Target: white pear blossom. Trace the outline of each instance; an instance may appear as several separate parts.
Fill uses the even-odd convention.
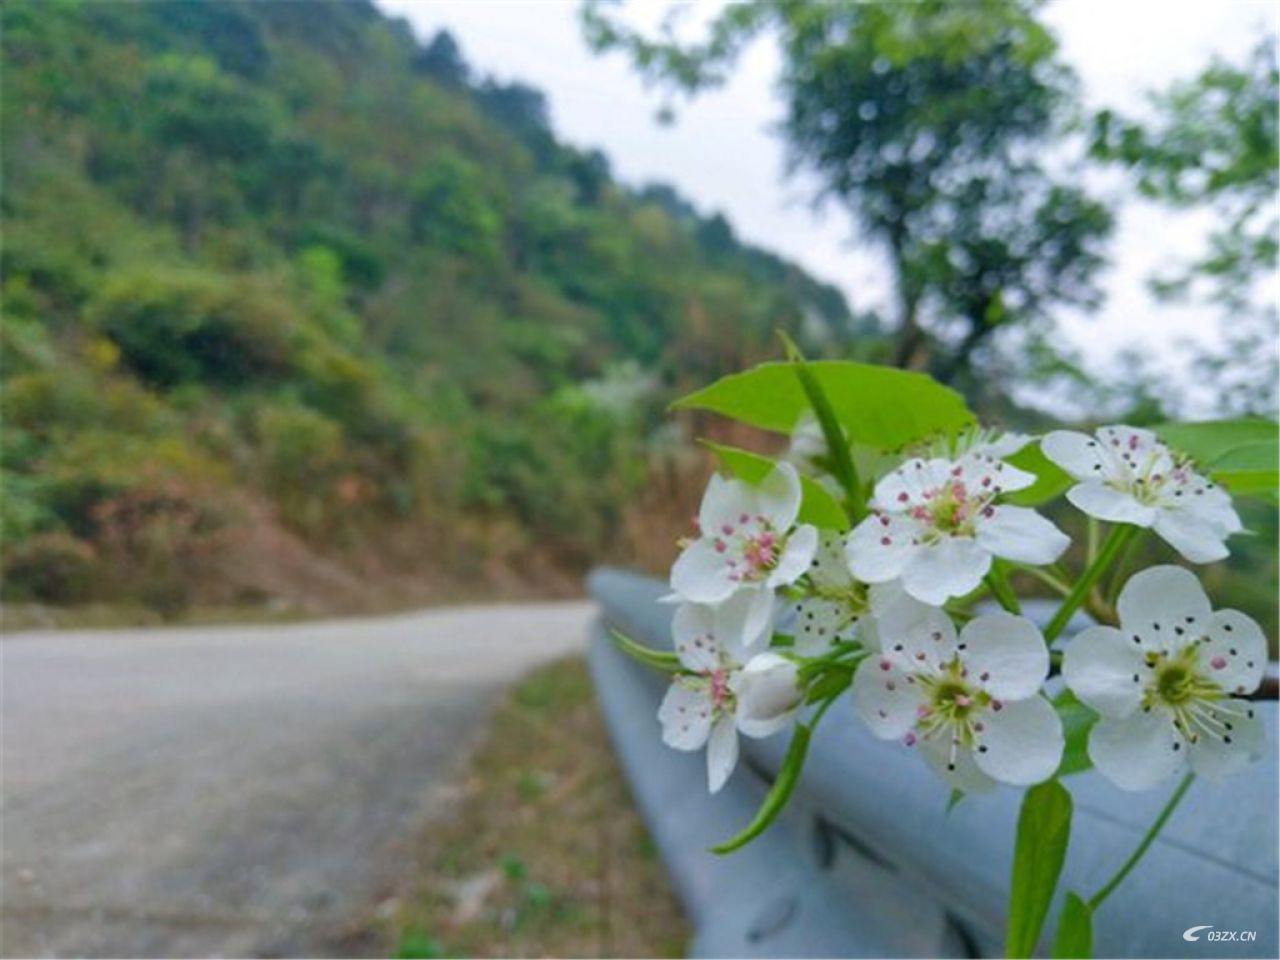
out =
[[[1236,610],[1214,611],[1196,576],[1181,567],[1166,565],[1146,569],[1128,580],[1118,599],[1119,628],[1096,626],[1079,633],[1065,650],[1063,678],[1079,699],[1103,716],[1090,732],[1088,751],[1096,769],[1123,789],[1138,790],[1153,786],[1189,766],[1194,773],[1216,780],[1239,770],[1261,754],[1264,736],[1260,718],[1244,695],[1253,692],[1261,681],[1267,656],[1265,636],[1256,622]]]
[[[871,504],[873,512],[850,534],[846,552],[852,574],[865,583],[880,583],[900,578],[906,591],[919,600],[936,606],[976,589],[990,568],[993,556],[1036,565],[1051,563],[1069,546],[1069,539],[1057,527],[1031,509],[997,503],[1001,494],[1024,489],[1036,481],[1034,475],[1013,467],[980,450],[954,461],[940,458],[910,460],[878,481]]]
[[[794,651],[802,656],[813,657],[825,653],[837,642],[857,639],[866,647],[878,649],[879,623],[883,622],[891,629],[908,627],[912,621],[926,614],[931,608],[905,593],[899,582],[895,581],[869,586],[858,581],[851,574],[845,555],[845,539],[839,532],[823,530],[818,548],[808,572],[808,587],[804,596],[794,602]]]
[[[981,616],[967,623],[958,636],[949,618],[938,609],[898,636],[882,636],[882,651],[860,664],[853,683],[853,699],[856,710],[879,739],[900,739],[908,746],[918,746],[927,762],[950,786],[968,793],[990,790],[997,781],[1018,785],[1036,784],[1052,776],[1060,762],[1064,740],[1061,724],[1054,708],[1039,694],[1050,664],[1042,633],[1028,619],[1002,612]]]
[[[675,749],[690,751],[707,747],[708,786],[712,793],[719,791],[737,764],[738,754],[737,731],[753,737],[768,736],[789,724],[802,700],[794,662],[764,649],[772,625],[767,620],[763,629],[750,623],[751,596],[737,595],[717,607],[685,602],[676,609],[673,620],[674,647],[685,672],[675,675],[658,711],[664,742]]]
[[[811,565],[819,536],[813,525],[795,525],[801,502],[800,480],[793,466],[780,462],[758,486],[713,475],[706,490],[698,516],[699,536],[687,544],[674,564],[670,582],[674,593],[683,600],[715,605],[742,591],[752,595],[751,624],[756,626],[772,606],[774,589],[795,582]]]
[[[1065,495],[1078,509],[1101,520],[1151,528],[1188,560],[1200,564],[1224,559],[1229,553],[1224,540],[1243,528],[1227,493],[1194,471],[1188,459],[1176,457],[1152,431],[1124,426],[1100,427],[1095,436],[1069,431],[1054,431],[1041,441],[1044,454],[1078,481]]]

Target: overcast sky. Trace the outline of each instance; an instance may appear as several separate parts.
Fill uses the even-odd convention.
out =
[[[532,84],[547,93],[556,132],[573,144],[605,150],[617,175],[633,185],[657,179],[675,185],[705,212],[724,211],[742,238],[794,258],[817,276],[840,286],[855,309],[883,306],[887,280],[880,262],[852,240],[850,222],[835,210],[820,216],[810,208],[807,184],[783,179],[783,143],[772,131],[783,110],[773,86],[779,58],[769,42],[755,44],[726,88],[705,95],[681,110],[676,126],[660,126],[653,120],[657,99],[645,89],[620,55],[593,57],[582,42],[575,0],[377,0],[385,11],[406,17],[424,39],[443,26],[454,33],[470,63],[481,72]],[[1144,92],[1195,74],[1215,52],[1238,61],[1267,26],[1275,27],[1277,6],[1267,0],[1055,0],[1045,17],[1059,35],[1064,55],[1082,77],[1087,105],[1139,112],[1144,109]],[[1174,365],[1173,336],[1212,337],[1215,314],[1154,304],[1144,284],[1152,269],[1186,258],[1200,250],[1205,218],[1172,214],[1134,200],[1119,176],[1106,178],[1104,188],[1121,216],[1111,245],[1113,266],[1104,278],[1108,303],[1090,318],[1062,313],[1060,329],[1100,374],[1121,346],[1133,345]],[[631,3],[648,17],[668,7],[667,2]]]

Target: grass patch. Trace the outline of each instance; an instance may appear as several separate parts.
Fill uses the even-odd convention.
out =
[[[473,759],[452,817],[429,824],[421,840],[421,869],[389,920],[388,944],[391,955],[403,958],[466,957],[681,957],[689,930],[669,887],[661,862],[635,809],[610,745],[584,661],[575,657],[538,670],[509,691],[495,713],[488,737]]]

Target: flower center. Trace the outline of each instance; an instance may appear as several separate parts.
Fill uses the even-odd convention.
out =
[[[951,759],[948,765],[954,770],[955,753],[958,748],[973,748],[984,729],[981,717],[988,709],[999,710],[1003,706],[985,691],[968,683],[968,672],[956,657],[939,674],[932,676],[918,674],[916,678],[925,688],[928,700],[920,709],[917,727],[925,736],[947,736],[951,742]]]
[[[717,712],[722,712],[727,709],[732,695],[728,687],[729,674],[727,670],[719,669],[710,674],[710,686],[709,691],[713,707]]]
[[[1121,458],[1129,468],[1129,474],[1112,480],[1110,486],[1133,497],[1139,503],[1149,506],[1172,506],[1178,503],[1189,490],[1194,492],[1196,477],[1188,460],[1172,461],[1170,451],[1162,445],[1155,446],[1139,459],[1135,444],[1136,438],[1131,438],[1130,450],[1120,449]]]
[[[1194,744],[1205,736],[1230,744],[1236,723],[1243,716],[1252,717],[1252,708],[1230,696],[1218,682],[1210,678],[1200,660],[1198,645],[1192,642],[1173,654],[1154,652],[1146,654],[1146,663],[1152,673],[1143,691],[1142,708],[1145,713],[1157,707],[1167,711],[1177,732],[1187,741]],[[1176,740],[1173,749],[1180,749],[1181,742]],[[1215,660],[1209,666],[1219,666]],[[1141,678],[1134,674],[1135,683]]]
[[[986,491],[976,494],[970,491],[963,480],[957,477],[938,487],[926,492],[923,496],[927,503],[914,508],[911,513],[914,518],[930,526],[938,533],[956,536],[973,536],[975,532],[975,519],[987,511],[995,493]]]
[[[716,551],[726,556],[732,579],[741,582],[752,582],[762,580],[776,567],[786,540],[763,516],[742,514],[736,524],[726,523],[715,533],[714,546]]]
[[[1144,698],[1148,703],[1158,702],[1173,708],[1181,708],[1196,701],[1212,701],[1220,699],[1225,695],[1223,688],[1202,671],[1197,644],[1191,643],[1172,655],[1157,652],[1147,654],[1146,661],[1152,672],[1152,678],[1146,688]]]

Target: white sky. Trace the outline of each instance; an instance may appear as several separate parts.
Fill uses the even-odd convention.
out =
[[[778,55],[767,41],[753,46],[728,85],[683,106],[674,127],[653,122],[658,98],[645,90],[622,56],[593,57],[581,39],[576,0],[377,0],[385,12],[406,17],[422,39],[444,26],[454,33],[474,70],[535,85],[547,93],[557,134],[578,146],[600,148],[608,155],[616,175],[633,185],[655,180],[672,183],[704,212],[723,211],[741,238],[795,259],[816,276],[840,286],[855,309],[883,306],[887,279],[878,259],[852,241],[849,221],[834,209],[820,216],[809,207],[806,184],[783,178],[784,144],[770,129],[782,115],[782,104],[773,89]],[[1276,27],[1278,5],[1266,0],[1054,0],[1044,16],[1060,37],[1064,56],[1080,74],[1088,107],[1111,106],[1133,114],[1143,109],[1144,92],[1195,74],[1215,52],[1238,61],[1267,26]],[[1185,259],[1200,250],[1205,218],[1169,212],[1133,199],[1120,176],[1102,179],[1120,217],[1111,244],[1112,267],[1103,279],[1108,302],[1091,318],[1062,311],[1058,328],[1084,355],[1090,368],[1104,375],[1118,349],[1133,345],[1168,366],[1175,365],[1173,342],[1182,337],[1211,338],[1216,327],[1215,313],[1154,304],[1144,280],[1155,268]],[[668,7],[666,0],[633,0],[629,8],[647,19]]]

